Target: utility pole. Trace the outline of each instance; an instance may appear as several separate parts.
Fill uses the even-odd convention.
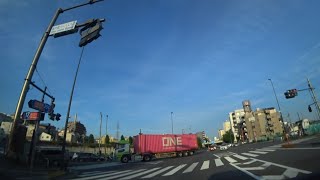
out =
[[[283,119],[281,110],[279,102],[277,97],[273,83],[271,79],[268,79],[271,83],[273,90],[275,96],[279,111],[280,115],[280,120],[282,123],[283,129],[283,133],[286,133],[285,130]]]
[[[42,37],[33,59],[26,77],[24,83],[23,87],[21,91],[20,95],[15,112],[12,128],[11,128],[9,141],[8,150],[7,156],[12,158],[16,156],[16,152],[14,152],[14,145],[13,138],[17,129],[18,124],[18,120],[20,120],[20,117],[27,93],[29,89],[30,84],[32,80],[33,75],[38,63],[41,54],[49,36],[52,28],[61,13],[83,6],[96,3],[103,0],[90,0],[89,2],[85,3],[79,5],[64,9],[58,8],[55,13]]]
[[[101,141],[102,139],[101,135],[102,121],[102,112],[100,112],[100,133],[99,146],[99,155],[101,155]]]
[[[299,112],[297,112],[298,117],[299,121],[301,120],[300,117]]]
[[[308,84],[308,86],[310,90],[312,98],[316,107],[318,116],[318,120],[320,120],[320,110],[316,95],[315,96],[314,88],[313,88],[309,79],[310,78],[307,78]]]
[[[107,132],[108,116],[108,113],[106,116],[106,130],[105,143],[105,156],[106,154],[107,140],[108,133]]]
[[[173,133],[173,120],[172,115],[173,117],[173,112],[171,112],[171,118],[172,130],[172,135]]]

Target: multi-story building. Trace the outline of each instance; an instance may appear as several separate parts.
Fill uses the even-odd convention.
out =
[[[245,114],[244,109],[239,109],[229,113],[229,120],[231,124],[231,128],[232,132],[234,135],[234,142],[236,142],[242,138],[243,139],[242,137],[246,135],[245,134],[243,130],[245,125],[244,123],[243,125],[244,120],[244,116]]]
[[[219,129],[218,132],[218,137],[221,141],[223,138],[223,134],[224,136],[225,132],[223,129]]]
[[[283,130],[282,123],[280,119],[280,115],[276,110],[276,109],[272,107],[270,108],[262,108],[264,109],[257,108],[255,112],[246,112],[245,117],[245,121],[248,134],[248,137],[249,141],[256,141],[260,139],[266,139],[269,137],[273,137],[273,136],[282,134]]]
[[[223,128],[224,132],[226,132],[230,130],[231,129],[231,125],[229,120],[226,120],[223,124]]]

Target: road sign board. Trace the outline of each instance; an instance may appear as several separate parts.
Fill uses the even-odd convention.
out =
[[[48,113],[48,112],[50,109],[50,105],[37,100],[31,100],[28,102],[29,108],[30,108],[41,111],[42,112]]]
[[[23,112],[22,117],[22,119],[27,120],[44,120],[44,113],[38,112]]]
[[[28,112],[23,112],[22,117],[22,119],[28,119],[30,115],[30,112],[26,111]]]
[[[52,35],[68,31],[70,31],[74,30],[76,25],[77,21],[73,21],[69,22],[62,24],[54,26],[52,28],[49,35]]]

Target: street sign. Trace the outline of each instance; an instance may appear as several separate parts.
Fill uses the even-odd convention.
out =
[[[22,119],[27,120],[44,120],[44,113],[38,112],[23,112],[22,117]]]
[[[30,108],[41,111],[42,112],[48,113],[48,112],[50,109],[50,105],[37,100],[31,100],[28,102],[29,108]]]
[[[55,35],[55,36],[59,34],[63,34],[64,35],[68,34],[68,32],[74,33],[72,32],[76,29],[75,28],[77,21],[72,21],[70,22],[54,26],[52,28],[49,35]]]

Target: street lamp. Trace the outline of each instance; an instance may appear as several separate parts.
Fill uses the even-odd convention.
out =
[[[171,118],[172,130],[172,135],[173,133],[173,122],[172,115],[173,117],[173,112],[171,112]]]
[[[53,17],[49,25],[43,35],[41,39],[40,43],[36,52],[33,59],[23,85],[17,105],[14,117],[9,140],[8,151],[7,156],[10,157],[14,157],[16,154],[13,149],[14,149],[14,143],[13,138],[18,125],[18,121],[20,117],[27,93],[29,89],[30,84],[32,80],[33,75],[38,63],[40,56],[49,36],[53,26],[61,13],[80,7],[93,4],[97,2],[104,1],[102,0],[89,0],[89,2],[85,3],[79,5],[64,9],[60,8],[58,8]],[[68,115],[67,118],[68,120]]]
[[[284,124],[281,111],[280,105],[275,91],[273,83],[271,79],[268,79],[271,83],[273,90],[275,96],[279,111],[280,115],[280,119],[282,123],[283,127],[283,131],[285,134],[284,125]]]

